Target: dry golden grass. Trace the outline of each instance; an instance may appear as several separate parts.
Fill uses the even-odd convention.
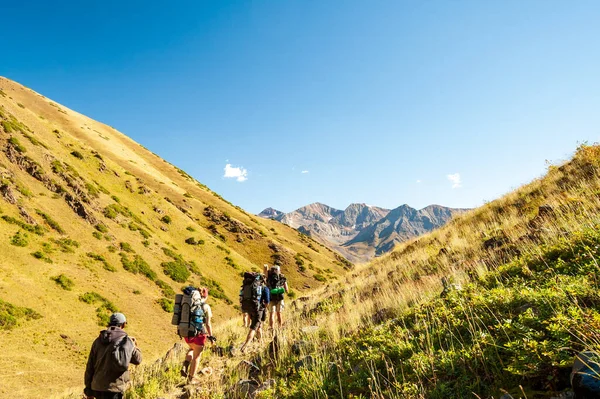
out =
[[[334,349],[341,339],[362,330],[372,331],[380,323],[400,316],[409,308],[439,296],[442,290],[440,278],[445,276],[455,283],[467,285],[469,281],[494,272],[517,256],[540,258],[543,244],[551,245],[600,222],[600,146],[585,146],[580,147],[571,161],[563,165],[550,167],[546,176],[479,208],[458,217],[446,226],[427,235],[399,245],[392,253],[359,268],[344,279],[313,291],[302,301],[296,300],[296,310],[288,309],[285,330],[278,335],[280,350],[278,357],[263,364],[262,381],[274,375],[282,386],[291,357],[291,344],[302,339],[310,349],[303,353],[313,355],[316,363],[312,372],[303,374],[301,386],[309,397],[328,397],[320,388],[330,368],[329,362],[340,362]],[[204,365],[218,365],[218,383],[211,376],[196,397],[222,397],[237,380],[248,376],[236,369],[241,358],[252,359],[256,353],[268,359],[268,339],[261,345],[255,344],[255,353],[245,357],[221,358],[207,353]],[[412,394],[395,396],[383,390],[382,377],[402,382],[402,372],[390,363],[387,373],[373,368],[370,390],[370,397],[425,397],[425,391],[417,383]],[[218,323],[219,338],[223,341],[239,344],[246,332],[241,328],[241,320],[235,319],[226,324]],[[600,348],[600,337],[597,333],[575,330],[572,337],[578,346]],[[479,315],[469,313],[467,308],[463,316],[471,323],[470,331],[473,336],[488,336],[486,325],[482,326]],[[423,358],[434,363],[433,343],[427,344],[429,338],[425,335]],[[315,331],[308,333],[302,328],[316,325]],[[145,379],[141,376],[137,381],[138,387],[144,385]],[[431,322],[440,323],[434,314],[430,314]],[[435,375],[435,363],[430,366],[430,375]],[[132,394],[134,398],[149,398],[158,396],[136,396]],[[163,390],[168,393],[170,385],[165,383]],[[284,396],[285,388],[280,388],[278,395]]]
[[[185,284],[171,279],[163,273],[161,262],[172,261],[161,248],[168,247],[187,261],[195,261],[205,280],[192,273],[187,283],[198,285],[210,279],[219,284],[233,305],[220,298],[213,301],[215,322],[226,320],[238,313],[234,308],[241,282],[240,273],[273,261],[271,243],[276,244],[283,255],[284,269],[294,290],[300,294],[321,284],[313,278],[314,271],[298,272],[294,257],[298,252],[309,258],[316,267],[332,269],[334,277],[345,272],[329,250],[313,242],[319,253],[307,247],[311,241],[303,241],[295,230],[276,222],[258,219],[224,200],[215,193],[111,127],[95,121],[5,78],[0,78],[0,87],[7,96],[0,96],[0,178],[9,187],[16,204],[0,198],[0,215],[24,222],[19,209],[25,210],[35,222],[46,229],[44,236],[28,233],[29,244],[25,247],[10,245],[12,235],[23,229],[0,219],[0,241],[4,246],[0,259],[0,299],[16,306],[30,308],[42,315],[39,320],[21,321],[15,329],[0,330],[1,370],[0,397],[45,397],[63,392],[71,387],[80,388],[87,352],[99,329],[95,304],[87,304],[77,299],[85,292],[95,292],[106,298],[128,316],[130,334],[137,337],[148,360],[162,355],[177,339],[169,323],[171,317],[155,302],[163,296],[160,288],[140,274],[132,274],[123,269],[119,255],[121,242],[126,243],[147,262],[152,270],[176,292]],[[64,195],[49,190],[48,185],[33,177],[21,158],[9,157],[8,140],[12,137],[27,151],[22,154],[38,163],[45,175],[58,183],[83,204],[93,218],[107,227],[107,232],[99,233],[91,223],[78,216],[66,202]],[[113,220],[103,215],[104,209],[116,203],[115,196],[134,216],[117,215]],[[207,206],[214,207],[220,220],[216,230],[224,237],[225,243],[207,228],[215,222],[203,214]],[[75,239],[80,245],[70,253],[63,252],[50,239]],[[72,291],[63,290],[50,278],[63,274],[75,282]],[[55,230],[36,213],[36,208],[46,214],[62,228],[64,235]],[[116,273],[106,270],[102,262],[91,259],[87,253],[103,256]],[[131,221],[152,235],[146,240],[139,231],[129,229]],[[12,118],[27,127],[21,131],[9,127]],[[190,237],[203,240],[205,244],[194,246],[184,243]],[[34,258],[31,253],[41,251],[52,263]],[[168,225],[160,220],[164,214],[172,219]],[[230,222],[246,232],[225,227]],[[225,257],[231,258],[238,268],[228,265]],[[70,175],[72,187],[60,173]],[[64,171],[55,173],[56,164]],[[73,156],[76,151],[84,158]]]

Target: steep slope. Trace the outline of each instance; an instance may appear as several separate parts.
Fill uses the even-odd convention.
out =
[[[158,157],[113,128],[86,117],[8,79],[0,78],[0,239],[5,244],[0,259],[0,364],[1,376],[0,397],[45,397],[80,383],[89,346],[110,312],[118,308],[128,316],[130,333],[137,337],[149,359],[163,352],[176,341],[168,313],[174,293],[186,284],[205,285],[210,288],[216,325],[234,316],[241,273],[246,270],[257,270],[264,263],[280,262],[294,291],[301,292],[337,278],[345,269],[337,254],[281,223],[256,218],[228,202],[181,170]]]
[[[435,231],[395,246],[394,251],[360,267],[344,280],[316,290],[295,304],[298,308],[284,335],[263,346],[251,359],[262,367],[260,371],[251,370],[254,385],[243,382],[249,373],[239,372],[240,358],[228,360],[217,376],[219,386],[206,379],[200,388],[217,395],[242,387],[260,391],[259,397],[297,398],[312,397],[440,398],[501,397],[506,390],[516,398],[571,398],[570,376],[576,353],[587,349],[600,353],[600,268],[600,146],[582,145],[570,162],[549,168],[547,175],[497,200],[459,216]],[[151,375],[148,380],[140,379],[140,387],[157,385]],[[206,360],[207,364],[224,361],[214,355]]]
[[[467,210],[447,208],[437,205],[431,205],[420,210],[413,209],[407,205],[403,205],[391,211],[386,209],[365,204],[351,204],[344,210],[338,210],[319,203],[315,203],[286,214],[273,212],[272,208],[265,209],[259,216],[279,221],[292,227],[339,252],[352,262],[366,262],[375,256],[391,251],[395,244],[399,243],[431,231],[436,228],[440,227],[457,215]]]

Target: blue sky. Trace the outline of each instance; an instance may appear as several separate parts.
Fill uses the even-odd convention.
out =
[[[600,1],[376,1],[221,1],[173,2],[12,2],[3,5],[1,73],[71,108],[113,126],[186,171],[234,203],[256,213],[269,205],[287,212],[316,200],[341,209],[355,201],[392,208],[405,203],[420,208],[432,203],[457,207],[475,207],[543,174],[548,160],[555,162],[568,158],[580,141],[598,142],[600,127]]]

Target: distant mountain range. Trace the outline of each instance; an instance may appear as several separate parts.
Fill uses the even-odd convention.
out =
[[[284,213],[272,208],[265,209],[258,216],[279,221],[290,226],[336,250],[353,262],[362,262],[389,251],[393,248],[395,244],[426,233],[444,225],[454,216],[468,210],[433,205],[417,210],[407,205],[403,205],[391,210],[365,204],[351,204],[344,210],[339,210],[320,203],[313,203],[288,213]]]

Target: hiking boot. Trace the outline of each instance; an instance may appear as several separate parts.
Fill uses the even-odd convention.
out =
[[[188,376],[188,370],[190,363],[190,362],[186,360],[183,364],[181,369],[180,370],[180,375],[185,378],[189,377]]]

